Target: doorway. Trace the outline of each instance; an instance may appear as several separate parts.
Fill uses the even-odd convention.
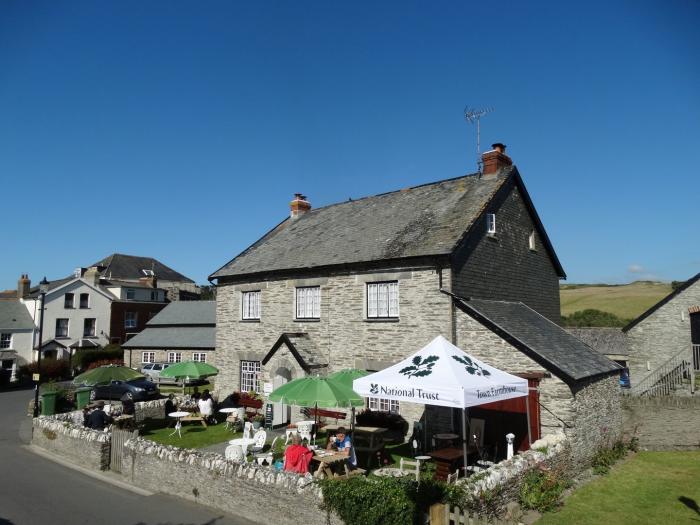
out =
[[[291,413],[291,407],[283,403],[279,402],[280,403],[273,403],[273,417],[272,421],[273,427],[284,426],[288,425],[290,423]],[[281,367],[276,370],[273,377],[273,390],[274,390],[287,383],[292,379],[291,371],[287,368]]]

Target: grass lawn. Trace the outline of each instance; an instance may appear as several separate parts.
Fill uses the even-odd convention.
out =
[[[242,437],[242,432],[235,433],[225,428],[225,423],[219,423],[215,425],[210,425],[205,428],[201,424],[189,422],[183,423],[181,431],[182,437],[180,438],[177,434],[171,435],[174,429],[162,426],[167,422],[160,420],[145,420],[145,427],[141,432],[141,436],[146,439],[162,444],[175,446],[183,448],[201,448],[228,441],[232,439]]]
[[[588,525],[609,524],[687,524],[700,522],[700,452],[642,452],[613,469],[609,475],[595,480],[579,489],[567,499],[563,508],[557,512],[546,514],[538,521],[538,525],[566,524]]]
[[[623,319],[634,319],[671,292],[671,285],[667,283],[646,282],[641,281],[623,285],[614,286],[596,285],[564,285],[560,288],[561,308],[562,315],[569,315],[574,312],[592,308],[612,313]]]

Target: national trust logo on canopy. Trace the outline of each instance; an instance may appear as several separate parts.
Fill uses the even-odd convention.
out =
[[[487,370],[482,367],[477,363],[469,358],[469,356],[463,356],[453,355],[452,358],[460,363],[465,365],[465,370],[471,375],[475,375],[484,377],[486,378],[492,374]]]
[[[414,377],[422,377],[430,375],[434,366],[439,359],[439,356],[431,355],[423,359],[419,355],[415,355],[412,360],[413,365],[401,369],[399,372],[409,378]]]

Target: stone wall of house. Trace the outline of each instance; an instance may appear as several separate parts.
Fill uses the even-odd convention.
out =
[[[688,307],[700,305],[700,279],[630,329],[626,332],[628,341],[630,377],[633,386],[670,358],[685,350],[690,357],[691,332]]]
[[[307,332],[315,348],[314,355],[317,362],[330,363],[328,368],[319,369],[317,373],[326,374],[345,368],[380,370],[410,355],[439,335],[449,336],[451,299],[439,291],[441,283],[449,283],[449,270],[416,269],[355,274],[341,274],[315,279],[296,279],[274,280],[242,285],[226,284],[217,287],[217,349],[213,364],[220,369],[215,386],[221,398],[240,388],[240,360],[261,361],[284,332]],[[398,279],[400,318],[382,321],[368,320],[366,316],[366,283]],[[320,285],[321,301],[320,319],[316,321],[295,321],[295,287]],[[285,348],[281,348],[272,361],[262,368],[262,382],[273,382],[275,371],[286,367],[291,380],[300,377],[303,371],[294,358]],[[242,291],[261,290],[261,314],[259,322],[242,321],[241,309]],[[424,406],[405,404],[401,406],[401,414],[408,421],[417,421],[423,413]]]
[[[127,441],[123,472],[129,482],[142,488],[192,500],[259,523],[287,523],[291,521],[313,525],[341,524],[340,519],[320,509],[322,498],[319,487],[309,478],[252,464],[236,464],[220,455],[160,445],[140,438]]]
[[[193,361],[193,353],[206,353],[206,363],[214,361],[213,355],[214,349],[188,349],[178,348],[157,350],[159,349],[124,349],[124,361],[127,366],[134,368],[141,369],[143,365],[143,352],[151,352],[155,353],[154,362],[168,362],[168,356],[169,352],[177,352],[181,354],[181,361]]]
[[[499,369],[512,374],[534,372],[547,373],[548,377],[543,377],[540,381],[540,404],[546,408],[541,410],[540,417],[542,437],[562,429],[565,425],[574,426],[575,407],[573,403],[574,397],[569,386],[556,376],[550,375],[546,369],[465,313],[456,309],[455,315],[456,345],[475,357]]]
[[[521,301],[556,323],[560,321],[559,277],[539,234],[535,231],[535,250],[529,248],[529,237],[535,226],[518,188],[511,182],[499,192],[498,197],[493,200],[475,223],[466,243],[455,253],[453,270],[454,274],[453,292],[460,296],[496,300]],[[493,236],[486,233],[486,213],[496,213],[496,232]]]
[[[80,466],[94,470],[105,470],[109,468],[111,434],[85,428],[76,421],[82,422],[82,414],[79,410],[73,413],[54,416],[41,416],[33,419],[32,445],[43,449],[50,453]]]
[[[566,431],[572,442],[572,449],[575,459],[582,464],[587,464],[599,448],[612,445],[622,434],[622,413],[620,401],[620,391],[619,380],[616,375],[606,377],[590,379],[574,388],[574,399],[573,404],[575,425]]]
[[[624,396],[621,401],[624,425],[624,433],[627,439],[637,436],[640,447],[649,450],[700,450],[700,398],[694,397],[679,398],[675,397],[657,397],[653,398]]]

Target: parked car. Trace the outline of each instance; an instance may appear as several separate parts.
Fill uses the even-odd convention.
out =
[[[173,384],[182,385],[182,380],[168,377],[161,377],[160,373],[174,363],[157,362],[155,363],[150,363],[144,364],[140,371],[148,379],[159,384]],[[195,379],[190,379],[186,384],[188,385],[201,384],[205,382],[203,380]]]
[[[160,394],[158,387],[153,382],[143,378],[138,378],[127,381],[114,380],[109,383],[99,384],[92,387],[92,391],[90,395],[90,400],[103,399],[114,399],[118,400],[125,396],[130,399],[136,401],[140,401],[158,398]]]

